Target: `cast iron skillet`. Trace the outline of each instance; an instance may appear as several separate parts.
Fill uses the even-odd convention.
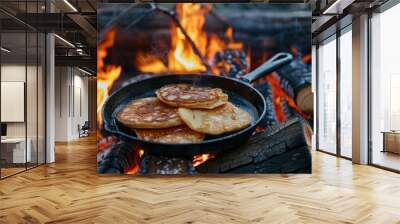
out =
[[[216,153],[236,147],[247,140],[255,130],[257,125],[266,113],[266,104],[263,95],[250,84],[250,83],[279,68],[290,63],[294,57],[290,54],[286,53],[278,53],[265,63],[248,74],[244,76],[240,80],[226,77],[210,75],[168,75],[158,76],[150,78],[130,84],[116,91],[108,98],[103,107],[103,121],[105,130],[120,137],[123,141],[139,143],[145,152],[157,155],[173,157],[191,157],[195,155],[207,153]],[[251,125],[239,131],[217,136],[207,136],[203,142],[191,144],[170,144],[147,141],[137,138],[136,134],[117,120],[117,114],[126,104],[133,100],[151,96],[155,96],[155,91],[165,85],[175,83],[189,83],[194,85],[203,86],[216,87],[220,88],[229,95],[229,101],[243,109],[251,115],[252,119]]]

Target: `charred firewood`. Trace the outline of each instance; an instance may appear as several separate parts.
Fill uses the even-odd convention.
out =
[[[295,93],[293,88],[290,82],[281,76],[277,75],[274,77],[277,77],[279,79],[279,83],[281,87],[287,94],[293,98],[295,97]]]
[[[295,173],[299,172],[304,173],[311,173],[311,155],[309,151],[309,145],[311,142],[311,134],[309,126],[299,118],[295,118],[283,123],[267,129],[263,132],[256,134],[246,143],[242,146],[235,149],[216,156],[215,159],[210,160],[195,168],[201,173]]]
[[[107,149],[98,155],[97,173],[118,173],[122,174],[131,168],[138,165],[138,159],[139,157],[136,149],[129,144],[121,142],[114,144]]]
[[[227,172],[221,172],[224,173],[284,173],[311,173],[311,156],[308,147],[301,147],[286,152],[276,156],[274,156],[269,159],[259,163],[251,163],[231,169]]]
[[[214,57],[214,61],[213,63],[218,70],[220,75],[225,76],[236,78],[240,78],[246,74],[246,73],[249,69],[249,63],[248,63],[246,58],[246,54],[243,50],[231,49],[228,48],[218,52],[216,54]]]
[[[293,89],[294,90],[295,100],[297,104],[303,112],[310,114],[313,112],[313,95],[311,89],[311,69],[309,65],[305,64],[300,60],[294,60],[292,63],[279,69],[277,72],[281,77],[288,81],[288,82]]]

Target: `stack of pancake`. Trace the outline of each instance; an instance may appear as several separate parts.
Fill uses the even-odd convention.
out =
[[[156,91],[156,97],[151,97],[134,100],[127,104],[118,114],[117,119],[124,125],[133,129],[138,137],[138,138],[150,141],[175,144],[190,143],[195,143],[203,141],[206,135],[218,135],[239,130],[248,126],[251,122],[251,118],[249,114],[228,101],[228,95],[218,88],[202,87],[195,86],[188,84],[173,84],[162,87]]]

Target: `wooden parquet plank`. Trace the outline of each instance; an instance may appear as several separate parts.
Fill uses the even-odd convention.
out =
[[[149,177],[121,175],[96,175],[96,140],[92,137],[66,144],[57,144],[57,163],[40,167],[10,178],[0,181],[0,223],[166,223],[375,223],[400,223],[400,175],[371,167],[351,164],[351,162],[318,152],[313,152],[313,175],[237,175],[185,177],[167,177],[153,176]]]

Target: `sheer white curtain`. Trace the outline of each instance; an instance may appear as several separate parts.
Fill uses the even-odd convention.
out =
[[[318,149],[332,153],[336,153],[336,80],[336,40],[334,36],[331,41],[319,46],[318,51],[318,129]]]
[[[340,121],[341,133],[340,131],[341,155],[350,158],[352,157],[352,34],[351,30],[350,30],[340,36]]]

